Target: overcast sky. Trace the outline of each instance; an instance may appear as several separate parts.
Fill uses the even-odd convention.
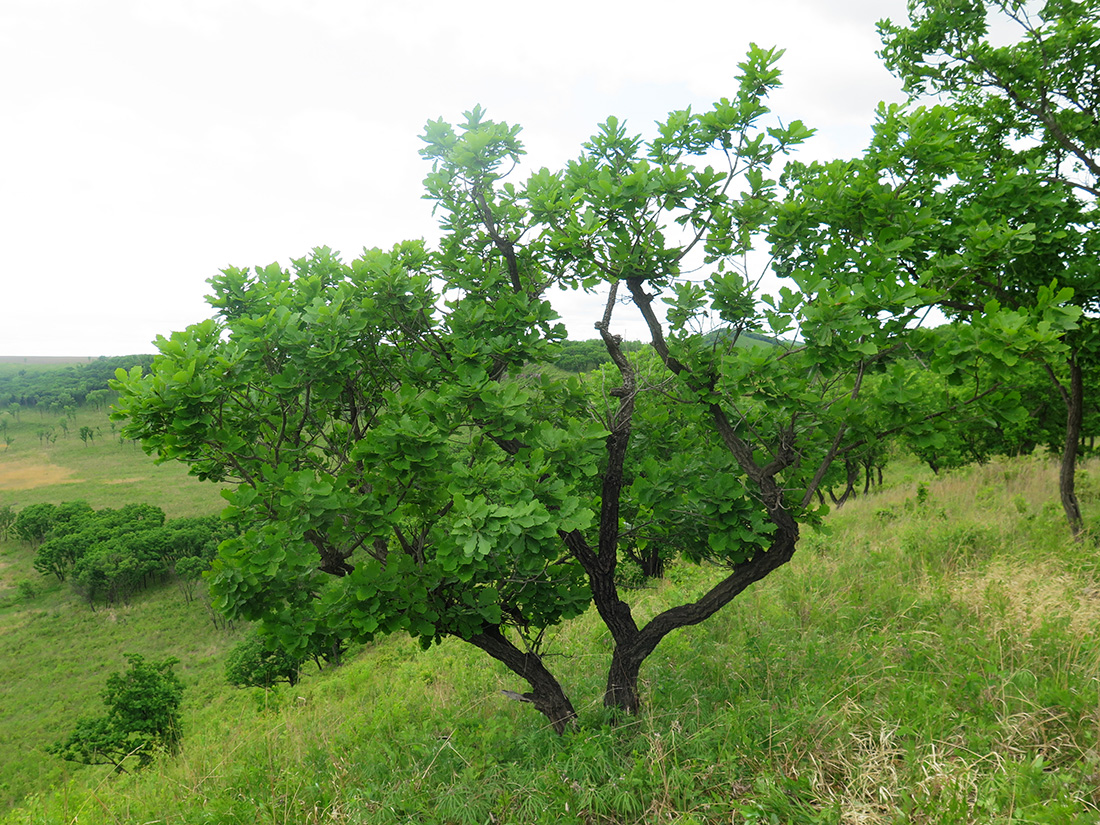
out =
[[[854,155],[865,145],[878,100],[901,100],[899,85],[879,64],[876,20],[904,20],[904,0],[820,0],[623,2],[560,0],[553,4],[489,1],[245,0],[0,0],[0,355],[114,355],[153,351],[152,339],[209,316],[206,280],[223,267],[284,263],[324,244],[351,260],[365,247],[387,246],[400,239],[436,236],[430,203],[420,198],[427,163],[418,157],[419,135],[427,119],[455,120],[477,103],[493,118],[521,124],[531,167],[560,167],[610,113],[644,133],[671,109],[704,107],[735,92],[733,77],[750,41],[783,48],[784,89],[771,103],[783,120],[799,118],[820,131],[801,156],[823,158]],[[592,318],[560,305],[573,337],[590,338]]]

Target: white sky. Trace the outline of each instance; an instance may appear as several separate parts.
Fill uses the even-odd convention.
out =
[[[817,158],[855,155],[865,145],[878,100],[901,100],[899,86],[876,58],[878,18],[904,19],[905,0],[700,0],[612,2],[565,0],[540,5],[492,0],[390,2],[314,0],[0,0],[0,355],[114,355],[153,351],[152,339],[209,316],[206,280],[225,267],[286,262],[324,244],[351,260],[364,248],[435,234],[430,202],[420,199],[428,164],[417,156],[423,124],[441,116],[452,122],[479,102],[494,119],[521,124],[531,167],[560,167],[610,113],[644,133],[669,111],[691,105],[697,110],[735,92],[733,77],[750,41],[788,49],[782,61],[785,88],[771,103],[784,121],[799,118],[820,131],[800,155]],[[557,304],[575,337],[590,338],[596,309],[581,314],[574,302]]]

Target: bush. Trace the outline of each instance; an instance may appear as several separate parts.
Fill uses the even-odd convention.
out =
[[[47,747],[47,751],[66,760],[89,764],[112,764],[117,771],[125,771],[124,763],[131,757],[137,757],[139,769],[148,766],[158,752],[177,753],[182,734],[179,709],[184,687],[172,669],[179,661],[173,658],[158,662],[146,663],[141,655],[128,654],[130,666],[126,672],[111,674],[102,695],[108,712],[105,716],[81,718],[68,738]]]
[[[256,632],[240,642],[229,654],[226,663],[226,678],[230,684],[239,687],[258,687],[267,689],[272,687],[278,682],[284,681],[292,686],[297,683],[304,658],[295,657],[276,645],[274,641]]]

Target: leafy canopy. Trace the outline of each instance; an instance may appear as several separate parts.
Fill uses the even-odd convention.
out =
[[[673,111],[647,142],[610,117],[565,169],[536,171],[520,185],[507,179],[524,154],[517,127],[489,120],[477,107],[456,127],[440,120],[427,123],[422,153],[432,166],[424,184],[445,232],[437,248],[410,241],[345,262],[325,247],[285,268],[227,269],[211,280],[216,317],[162,339],[151,374],[119,372],[117,414],[160,460],[185,460],[199,477],[235,483],[226,513],[242,534],[223,543],[211,584],[223,611],[255,621],[293,657],[319,636],[361,641],[404,630],[429,645],[450,635],[474,644],[532,684],[523,695],[561,731],[576,712],[542,659],[546,629],[594,605],[615,642],[604,703],[632,712],[639,710],[638,668],[666,634],[705,619],[793,556],[801,524],[819,519],[814,497],[835,461],[890,431],[933,432],[939,411],[915,415],[908,406],[924,389],[893,361],[939,293],[930,282],[931,269],[970,265],[987,247],[911,257],[906,229],[932,233],[936,216],[902,187],[855,168],[824,168],[861,185],[829,216],[834,188],[799,188],[803,166],[777,178],[774,164],[813,133],[801,123],[769,123],[766,97],[779,83],[779,51],[753,47],[740,69],[736,94],[703,112]],[[1048,288],[1030,306],[1007,309],[992,301],[979,320],[944,337],[946,350],[928,368],[941,380],[961,381],[980,361],[1003,371],[1018,354],[1052,346],[1075,318],[1059,288]],[[626,545],[638,555],[654,547],[718,569],[712,589],[639,625],[615,575]],[[542,369],[558,357],[565,334],[548,299],[557,287],[589,293],[594,326],[612,363],[595,382]],[[766,239],[788,284],[775,297],[760,296],[745,255]],[[622,305],[639,314],[649,332],[651,352],[628,357],[613,330]],[[880,126],[919,135],[946,121],[896,113]],[[737,346],[741,335],[765,329],[776,346]],[[882,392],[863,392],[871,373],[881,376]],[[932,174],[920,183],[933,195],[938,182]],[[861,221],[858,234],[833,223]],[[995,242],[1025,243],[1022,231]]]
[[[941,250],[977,245],[1016,233],[1026,244],[1002,250],[979,267],[941,271],[936,283],[945,293],[941,306],[954,317],[965,318],[981,312],[990,298],[1011,307],[1029,306],[1036,291],[1054,281],[1073,290],[1072,302],[1085,312],[1080,326],[1065,337],[1062,352],[1035,354],[1050,379],[1049,396],[1064,407],[1060,496],[1071,529],[1078,537],[1085,527],[1074,484],[1076,457],[1084,441],[1086,390],[1100,368],[1100,330],[1095,321],[1100,305],[1100,275],[1095,264],[1100,245],[1096,198],[1100,191],[1100,84],[1096,69],[1100,59],[1100,2],[1096,0],[1050,0],[1035,4],[1020,0],[911,0],[908,25],[880,22],[884,59],[915,97],[933,97],[949,103],[956,123],[958,170],[944,185],[942,234],[919,241],[924,249]]]

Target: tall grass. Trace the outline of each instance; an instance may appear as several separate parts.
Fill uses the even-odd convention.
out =
[[[1046,461],[1021,458],[933,478],[912,466],[897,467],[895,486],[851,502],[829,518],[828,532],[806,535],[794,562],[749,591],[711,621],[667,638],[643,667],[644,714],[614,723],[598,701],[611,645],[601,624],[590,613],[562,627],[551,642],[551,661],[579,706],[580,725],[557,738],[531,710],[500,695],[516,681],[468,646],[452,641],[422,653],[411,640],[391,638],[358,652],[347,665],[264,695],[211,686],[189,704],[183,752],[142,774],[114,778],[101,769],[79,772],[69,783],[33,796],[5,820],[14,823],[506,823],[1092,823],[1100,821],[1100,759],[1097,746],[1100,688],[1100,574],[1094,541],[1070,542],[1056,500],[1055,467]],[[718,572],[673,565],[666,580],[637,595],[654,610],[704,586]]]

